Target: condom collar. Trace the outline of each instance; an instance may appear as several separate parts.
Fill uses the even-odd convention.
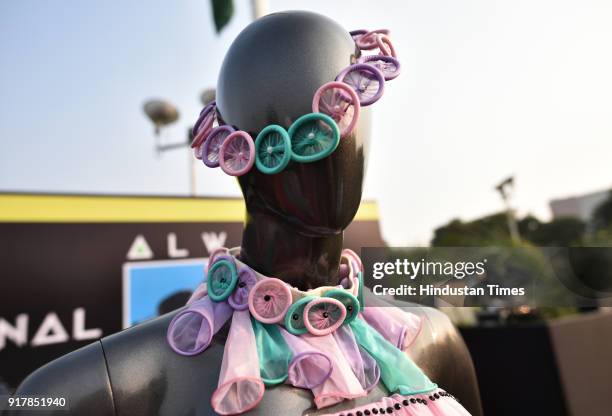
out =
[[[229,307],[238,311],[249,310],[252,317],[263,324],[279,324],[292,334],[297,335],[308,333],[317,336],[330,334],[342,326],[351,323],[363,307],[362,284],[362,266],[357,254],[347,249],[342,252],[339,272],[342,284],[335,286],[324,286],[306,291],[302,291],[276,278],[266,276],[254,270],[239,260],[239,249],[231,249],[221,248],[212,253],[208,264],[206,290],[198,290],[199,298],[195,298],[190,301],[195,301],[207,294],[211,301],[218,303],[227,303]]]
[[[323,85],[315,92],[312,102],[312,112],[301,116],[290,125],[288,129],[276,124],[269,125],[260,131],[254,141],[250,134],[235,127],[225,124],[218,114],[215,100],[203,108],[192,130],[194,138],[191,144],[196,158],[201,159],[206,166],[213,168],[220,167],[227,175],[238,176],[246,174],[255,165],[258,170],[266,174],[274,174],[283,171],[290,162],[307,163],[318,161],[330,155],[338,147],[340,140],[350,134],[355,127],[359,117],[361,107],[369,106],[379,100],[383,95],[385,82],[395,79],[400,74],[400,64],[386,28],[372,31],[356,30],[350,33],[359,51],[379,50],[375,55],[362,55],[356,62],[342,70],[335,79]]]
[[[217,388],[211,396],[211,405],[216,413],[223,415],[244,413],[256,407],[263,397],[267,387],[284,384],[312,391],[316,408],[332,406],[344,400],[365,396],[381,381],[389,392],[398,393],[388,400],[395,410],[398,406],[396,398],[401,396],[401,404],[423,404],[427,396],[432,403],[430,409],[439,416],[464,416],[468,414],[460,404],[438,398],[445,397],[404,351],[418,334],[421,324],[417,316],[389,305],[377,307],[383,301],[368,297],[367,305],[358,299],[363,299],[361,276],[363,269],[358,256],[350,250],[342,250],[339,272],[342,284],[301,291],[275,278],[257,273],[239,260],[239,249],[220,248],[210,255],[206,282],[198,287],[186,307],[175,314],[168,328],[167,339],[171,348],[180,355],[189,356],[200,354],[211,344],[213,337],[227,322],[231,322],[225,346]]]

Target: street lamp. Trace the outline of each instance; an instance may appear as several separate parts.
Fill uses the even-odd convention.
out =
[[[189,149],[192,138],[191,126],[187,129],[186,140],[168,143],[161,143],[160,138],[161,129],[177,121],[179,117],[179,113],[176,107],[168,101],[160,99],[152,99],[145,102],[143,106],[143,110],[154,126],[154,134],[156,139],[155,146],[158,153],[162,153],[171,150],[185,148]],[[195,159],[191,151],[188,151],[190,190],[190,196],[196,196],[196,178],[197,180]],[[215,89],[206,89],[200,96],[203,106],[214,100],[215,96]]]
[[[514,187],[514,177],[510,176],[498,184],[495,188],[500,194],[505,206],[508,226],[509,231],[512,241],[516,243],[520,243],[520,236],[515,216],[514,211],[511,206],[510,201]]]

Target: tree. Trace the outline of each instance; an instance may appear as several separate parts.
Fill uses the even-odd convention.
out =
[[[527,216],[519,222],[519,228],[522,238],[532,243],[537,246],[553,246],[564,247],[582,244],[586,225],[584,222],[576,218],[563,218],[555,219],[547,223],[541,222],[533,216]]]
[[[598,206],[594,211],[592,220],[595,230],[603,230],[612,228],[612,191],[610,191],[608,199]]]
[[[498,213],[469,222],[463,222],[459,219],[455,219],[443,226],[436,229],[431,244],[433,246],[455,246],[455,247],[499,245],[511,245],[511,240],[507,226],[506,213]]]

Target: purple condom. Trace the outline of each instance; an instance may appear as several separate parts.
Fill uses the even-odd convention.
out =
[[[256,406],[263,398],[265,387],[260,375],[259,361],[255,337],[248,310],[234,312],[230,329],[225,345],[218,385],[211,398],[211,404],[216,413],[223,415],[232,415],[247,412]]]
[[[233,127],[226,125],[220,126],[213,129],[205,140],[201,154],[201,158],[206,167],[215,168],[219,166],[219,151],[224,141],[229,135],[235,131]]]
[[[227,321],[231,315],[232,309],[226,302],[212,302],[210,298],[207,296],[190,305],[175,316],[168,327],[167,340],[172,349],[177,353],[182,355],[189,356],[198,354],[204,350],[209,346],[213,336]]]
[[[338,74],[335,81],[343,82],[352,87],[356,93],[360,101],[362,107],[371,105],[381,98],[383,94],[385,81],[383,73],[376,67],[372,65],[358,63],[347,67]]]
[[[300,337],[292,334],[287,331],[283,327],[279,326],[280,332],[288,346],[293,353],[293,357],[289,364],[288,371],[288,382],[295,387],[310,389],[314,388],[324,383],[330,376],[333,369],[333,365],[332,361],[327,353],[316,349]]]
[[[307,342],[313,348],[321,351],[325,351],[328,356],[333,362],[333,368],[331,374],[321,385],[311,388],[314,398],[315,405],[318,409],[334,405],[340,402],[367,395],[367,392],[363,389],[359,380],[355,376],[349,363],[332,335],[315,336],[310,334],[305,334],[300,337]]]
[[[188,306],[197,301],[201,299],[205,296],[207,295],[207,286],[206,282],[203,282],[197,287],[188,300],[186,304]]]
[[[369,355],[364,349],[359,346],[350,327],[348,326],[343,326],[333,333],[333,335],[339,347],[352,368],[354,374],[359,381],[363,389],[369,392],[374,387],[377,385],[380,377],[380,370],[374,358]]]
[[[199,133],[199,129],[200,127],[211,111],[214,111],[216,107],[216,103],[217,102],[213,101],[207,105],[202,109],[198,118],[192,129],[193,135],[195,136]]]
[[[420,317],[414,314],[401,309],[383,301],[374,295],[369,295],[366,301],[366,307],[362,310],[361,314],[364,320],[391,343],[399,349],[403,351],[409,347],[416,338],[420,331],[422,323]]]
[[[349,32],[354,41],[355,41],[360,37],[368,33],[368,30],[364,29],[357,29]]]
[[[245,310],[249,308],[248,299],[251,288],[258,282],[255,273],[250,268],[245,266],[240,269],[238,273],[238,281],[236,287],[227,300],[230,305],[236,310]]]
[[[362,56],[359,60],[360,63],[364,63],[372,65],[379,69],[382,72],[385,79],[387,81],[395,79],[401,72],[401,66],[399,60],[391,56],[379,55],[370,55],[366,56]]]

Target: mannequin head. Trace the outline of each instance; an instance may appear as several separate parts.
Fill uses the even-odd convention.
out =
[[[247,214],[241,256],[246,263],[262,273],[278,277],[297,287],[307,288],[336,282],[338,265],[342,243],[342,232],[352,221],[360,204],[370,133],[370,108],[363,108],[357,125],[351,134],[341,139],[338,147],[330,156],[312,163],[291,163],[280,173],[267,175],[254,168],[238,179],[246,202]],[[254,137],[268,124],[277,124],[287,128],[299,117],[312,111],[312,100],[315,92],[321,85],[333,80],[340,71],[357,60],[360,52],[347,30],[329,18],[314,13],[293,11],[268,15],[252,23],[238,35],[226,55],[219,76],[216,99],[218,113],[224,122],[247,132]]]
[[[217,102],[219,112],[224,121],[250,133],[254,137],[267,124],[278,124],[286,128],[301,115],[311,112],[313,94],[320,86],[334,79],[341,70],[356,60],[359,53],[348,31],[327,17],[307,12],[282,12],[263,17],[245,28],[232,44],[224,60],[218,83]],[[369,132],[369,110],[365,108],[360,118],[360,122],[351,135],[341,139],[339,147],[332,155],[314,163],[291,163],[282,173],[267,176],[255,168],[239,179],[249,212],[268,211],[295,227],[297,232],[315,235],[339,233],[351,222],[360,203]]]

